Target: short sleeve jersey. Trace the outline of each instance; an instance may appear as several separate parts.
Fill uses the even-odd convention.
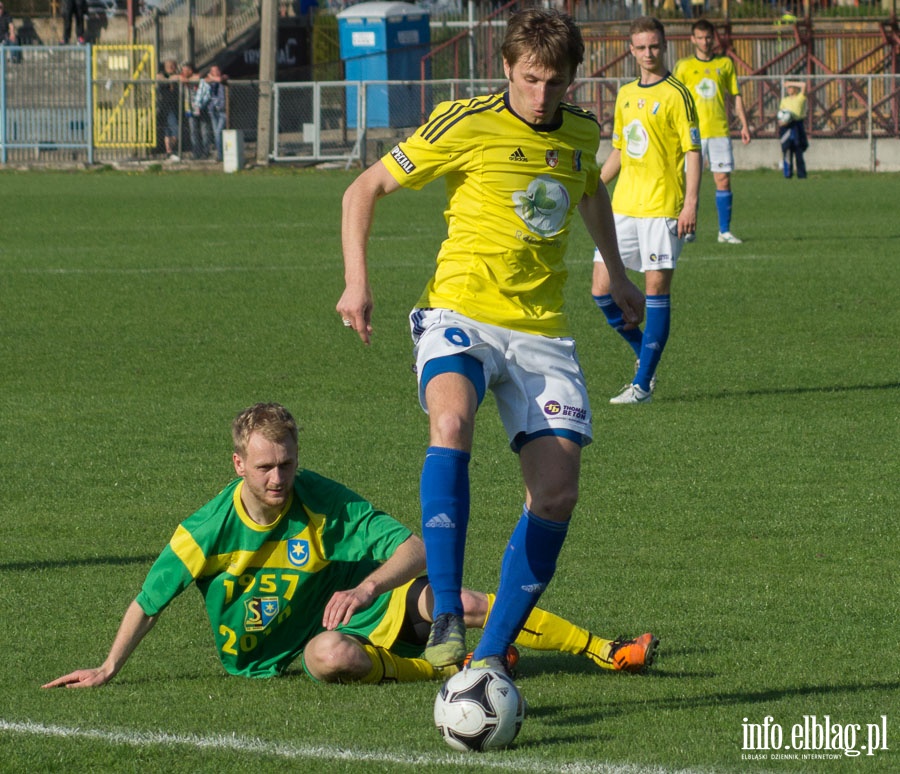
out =
[[[240,500],[242,480],[235,480],[216,497],[181,524],[148,573],[137,601],[147,615],[156,615],[193,582],[203,596],[221,663],[230,674],[264,678],[283,672],[313,636],[322,631],[321,617],[333,592],[355,587],[412,534],[407,528],[343,486],[309,471],[300,471],[295,480],[293,495],[273,525],[263,527],[251,520]],[[339,630],[365,637],[375,629],[385,614],[391,595],[388,591]]]
[[[686,151],[700,150],[700,136],[693,99],[685,86],[670,75],[653,85],[642,85],[637,81],[626,84],[619,90],[616,101],[612,146],[621,151],[621,167],[612,198],[613,211],[619,215],[644,218],[657,217],[677,218],[683,206],[685,189],[684,158]]]
[[[728,56],[717,56],[707,61],[694,56],[682,59],[676,65],[673,75],[690,89],[695,102],[699,120],[701,138],[728,137],[730,133],[726,103],[726,95],[736,96],[740,93],[733,61]]]
[[[447,191],[447,237],[438,253],[436,271],[417,303],[418,308],[447,308],[479,321],[514,330],[554,337],[568,335],[568,326],[563,309],[563,288],[568,274],[564,261],[573,212],[584,195],[594,194],[600,181],[596,155],[599,144],[599,125],[592,113],[563,102],[558,123],[537,127],[524,122],[509,107],[507,93],[438,104],[427,123],[385,155],[382,162],[401,185],[415,190],[443,175]]]

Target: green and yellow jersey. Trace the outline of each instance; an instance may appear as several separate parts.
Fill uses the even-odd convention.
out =
[[[729,137],[730,133],[726,103],[726,95],[736,96],[740,93],[733,61],[729,57],[720,55],[705,61],[694,56],[685,58],[677,62],[673,75],[690,89],[694,99],[698,115],[701,137],[705,139],[715,137]]]
[[[313,636],[321,632],[323,610],[334,592],[353,588],[393,554],[412,532],[339,483],[305,470],[297,473],[291,498],[273,525],[262,526],[251,520],[239,499],[243,482],[239,478],[181,524],[149,572],[136,600],[147,615],[154,616],[194,582],[204,599],[221,663],[230,674],[264,678],[283,672]],[[386,616],[392,596],[388,591],[338,630],[391,645],[403,616]]]
[[[621,151],[621,167],[612,198],[612,206],[615,214],[641,218],[662,217],[677,218],[683,206],[685,189],[684,158],[686,151],[700,151],[700,136],[693,99],[685,86],[670,75],[653,85],[642,85],[637,81],[626,84],[619,90],[616,100],[612,146]]]
[[[445,216],[449,232],[438,254],[436,272],[417,303],[417,307],[449,309],[476,320],[514,330],[554,337],[568,335],[568,325],[563,310],[563,288],[568,274],[564,261],[573,212],[584,195],[595,193],[600,178],[596,158],[599,141],[599,126],[591,113],[565,103],[560,108],[561,119],[553,125],[531,126],[511,112],[506,93],[439,104],[424,125],[385,155],[382,161],[401,186],[416,189],[444,175],[449,201]]]

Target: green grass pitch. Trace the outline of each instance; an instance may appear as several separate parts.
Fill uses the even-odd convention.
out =
[[[584,453],[581,498],[559,568],[541,604],[609,636],[653,630],[663,641],[657,666],[644,677],[601,672],[575,657],[525,652],[517,681],[531,709],[513,750],[479,756],[454,754],[439,738],[430,718],[437,685],[320,686],[300,675],[263,682],[228,677],[218,664],[199,596],[193,589],[174,602],[116,680],[104,689],[41,691],[39,685],[67,671],[99,665],[148,567],[177,524],[231,480],[229,424],[236,411],[259,399],[283,401],[301,422],[301,464],[347,483],[418,531],[418,476],[426,440],[426,419],[417,405],[406,316],[430,273],[444,231],[442,186],[381,201],[371,244],[375,339],[366,349],[333,311],[343,286],[339,239],[340,197],[354,172],[273,170],[239,174],[3,172],[0,253],[0,645],[0,771],[238,772],[269,767],[291,771],[508,771],[561,772],[729,771],[890,772],[900,769],[897,560],[900,400],[897,192],[900,176],[826,172],[798,182],[766,171],[736,173],[733,231],[747,241],[739,246],[717,244],[712,179],[704,175],[698,240],[687,247],[674,281],[672,330],[651,407],[612,407],[606,402],[632,374],[630,351],[606,326],[590,297],[591,250],[580,224],[570,246],[569,312],[592,396],[596,441]],[[472,587],[493,590],[503,547],[524,499],[517,466],[489,397],[480,415],[472,468],[473,509],[465,580]],[[866,745],[870,724],[887,730],[879,750],[856,757],[821,749],[839,759],[780,759],[745,740],[749,729],[781,729],[788,745],[793,727],[827,718],[839,747]]]

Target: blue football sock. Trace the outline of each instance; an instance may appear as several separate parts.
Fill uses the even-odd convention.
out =
[[[671,312],[670,295],[646,295],[646,324],[640,356],[640,366],[634,380],[636,384],[646,391],[650,391],[650,383],[657,367],[669,335]]]
[[[484,633],[475,650],[473,659],[481,659],[489,656],[506,655],[508,647],[514,640],[554,574],[558,557],[568,531],[568,522],[554,522],[537,517],[526,508],[511,536],[502,561],[499,588]]]
[[[463,614],[461,591],[466,535],[469,517],[470,499],[468,466],[470,458],[468,453],[454,449],[432,446],[427,450],[420,481],[420,495],[422,514],[422,535],[425,546],[427,570],[434,597],[434,616],[444,613]]]
[[[636,327],[628,330],[624,329],[624,321],[622,312],[609,293],[604,295],[593,296],[595,302],[603,313],[609,325],[621,335],[632,348],[636,357],[640,356],[642,337],[642,333],[640,329]]]
[[[718,215],[719,229],[720,234],[730,231],[732,212],[733,194],[731,190],[723,191],[717,190],[715,196],[715,201]]]

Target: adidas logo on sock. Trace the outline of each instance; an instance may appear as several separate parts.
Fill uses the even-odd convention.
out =
[[[527,162],[528,159],[521,149],[522,148],[518,148],[509,156],[509,160],[512,161]]]
[[[455,529],[456,525],[447,514],[441,513],[433,517],[426,522],[424,526],[426,528],[438,528]]]

